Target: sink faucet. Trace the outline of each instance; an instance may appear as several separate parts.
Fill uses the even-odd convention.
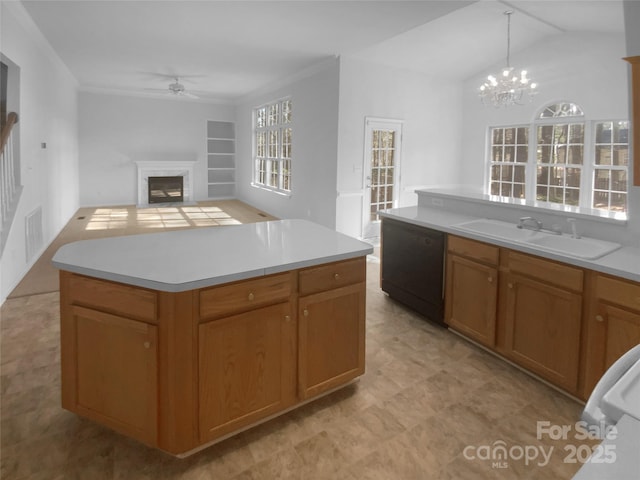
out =
[[[539,221],[533,217],[521,217],[518,224],[517,228],[524,229],[528,229],[536,231],[540,231],[543,225],[541,221]],[[526,223],[533,223],[533,225]]]
[[[572,231],[572,238],[578,239],[582,237],[577,233],[577,230],[576,219],[572,218],[568,218],[567,221],[568,222],[570,223]]]

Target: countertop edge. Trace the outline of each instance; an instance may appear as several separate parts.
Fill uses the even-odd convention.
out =
[[[291,235],[292,243],[283,245],[276,243],[275,247],[267,247],[254,253],[250,260],[234,263],[233,258],[227,262],[226,267],[215,271],[208,270],[206,265],[184,275],[160,275],[156,273],[140,274],[141,268],[128,269],[117,261],[115,265],[106,261],[93,262],[86,253],[94,247],[93,240],[85,240],[63,245],[51,261],[53,266],[61,270],[91,277],[164,292],[180,292],[203,288],[300,269],[333,262],[366,256],[373,252],[373,246],[360,240],[345,235],[323,226],[302,220],[266,222],[280,229],[278,234]],[[213,246],[219,248],[233,248],[244,243],[233,240],[240,235],[245,236],[253,230],[248,228],[240,229],[237,225],[235,230],[227,230]],[[109,238],[121,239],[126,237],[108,237],[94,240],[102,247]],[[302,242],[309,235],[319,235],[317,242]],[[146,265],[150,258],[144,258],[141,265]],[[139,238],[145,237],[149,239],[151,234],[142,234]],[[65,249],[65,253],[56,258],[61,249]],[[136,236],[128,236],[126,241],[130,242]],[[168,236],[164,235],[162,238],[166,245]],[[196,253],[204,248],[200,245]],[[158,254],[152,254],[152,260]],[[200,235],[198,232],[189,235]],[[114,244],[122,246],[122,242]]]
[[[484,242],[576,266],[619,277],[640,283],[640,272],[623,269],[620,265],[629,266],[628,262],[624,258],[624,254],[634,257],[640,267],[640,250],[632,247],[624,247],[597,259],[591,260],[572,257],[507,240],[503,240],[493,237],[457,228],[457,224],[478,219],[478,217],[425,207],[412,206],[378,212],[381,217],[392,219],[440,231],[451,234]]]

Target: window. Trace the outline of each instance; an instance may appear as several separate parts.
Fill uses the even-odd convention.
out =
[[[595,144],[593,190],[593,208],[615,211],[626,211],[628,181],[627,177],[629,161],[628,131],[629,125],[627,121],[611,121],[607,122],[596,122],[595,127]]]
[[[562,123],[560,124],[543,124],[537,125],[536,170],[536,200],[567,205],[579,206],[581,173],[584,149],[584,123]]]
[[[569,102],[560,102],[546,106],[531,126],[507,126],[490,128],[489,173],[488,191],[492,195],[504,198],[518,199],[577,207],[601,209],[617,212],[626,212],[628,156],[628,121],[599,121],[591,123],[585,122],[583,110],[577,105]]]
[[[271,190],[287,193],[291,191],[292,132],[292,103],[290,99],[283,99],[254,109],[254,150],[255,154],[254,175],[254,184]]]
[[[513,198],[525,198],[525,171],[528,158],[528,127],[512,127],[508,128],[492,128],[492,133],[490,185],[490,194]]]

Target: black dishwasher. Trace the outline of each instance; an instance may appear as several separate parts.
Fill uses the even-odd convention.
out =
[[[443,297],[445,234],[442,232],[387,218],[382,218],[381,263],[381,287],[389,296],[406,305],[434,322],[444,325],[444,301]]]

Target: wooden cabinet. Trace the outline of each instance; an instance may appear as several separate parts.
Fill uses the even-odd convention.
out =
[[[481,344],[491,347],[495,346],[497,296],[498,288],[498,268],[499,248],[487,244],[449,235],[448,240],[448,249],[446,274],[445,321],[449,326]]]
[[[340,385],[364,373],[365,365],[365,271],[366,267],[365,258],[302,270],[299,274],[300,294],[309,294],[299,298],[298,311],[299,326],[298,377],[298,393],[301,399],[310,398]]]
[[[583,273],[581,269],[509,250],[506,263],[508,270],[506,281],[506,308],[504,321],[505,335],[504,355],[553,383],[573,393],[577,392],[578,384],[581,334]]]
[[[585,319],[585,324],[587,332],[585,366],[584,398],[588,397],[598,381],[610,366],[627,351],[640,343],[640,284],[615,278],[605,275],[591,272],[589,282],[592,292],[591,299]]]
[[[157,440],[158,371],[157,336],[157,326],[78,306],[72,306],[68,334],[76,340],[66,345],[62,356],[73,355],[74,368],[63,371],[63,382],[74,387],[63,394],[63,406],[80,414],[104,424],[124,434],[154,446]]]
[[[635,56],[624,59],[631,64],[631,83],[632,105],[632,112],[631,124],[632,130],[631,147],[633,154],[632,162],[633,168],[633,185],[640,186],[640,56]]]
[[[447,323],[452,329],[489,348],[554,384],[574,394],[579,394],[582,324],[582,312],[584,273],[582,269],[469,239],[448,235],[445,311]]]
[[[200,441],[205,442],[240,428],[286,408],[295,402],[296,390],[296,322],[289,302],[256,309],[248,312],[203,323],[199,327],[199,411]]]

